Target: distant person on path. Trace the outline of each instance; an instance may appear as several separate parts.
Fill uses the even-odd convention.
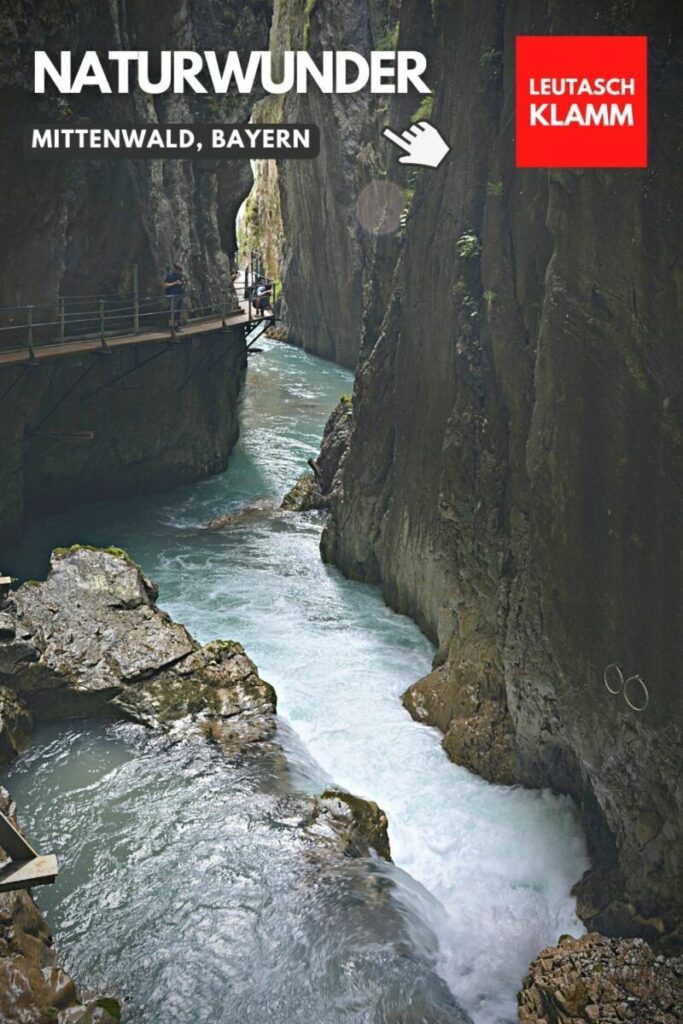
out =
[[[272,313],[272,306],[270,302],[270,298],[272,293],[272,286],[263,279],[261,279],[255,290],[252,302],[254,308],[258,313],[262,318],[267,310]]]
[[[172,268],[167,274],[165,278],[165,284],[166,294],[170,296],[173,330],[177,333],[182,333],[181,318],[182,302],[183,298],[184,288],[187,282],[180,263],[174,263]]]

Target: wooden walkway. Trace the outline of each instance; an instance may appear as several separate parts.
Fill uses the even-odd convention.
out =
[[[133,334],[105,336],[104,343],[100,335],[77,338],[51,343],[36,343],[33,347],[33,359],[29,346],[0,352],[0,365],[36,364],[46,360],[77,355],[83,353],[104,352],[127,346],[164,342],[182,343],[185,338],[190,338],[228,328],[257,322],[249,313],[249,304],[246,300],[240,303],[240,307],[232,311],[225,316],[212,316],[190,320],[184,325],[181,334],[172,333],[170,329],[162,330],[143,331]]]
[[[57,859],[53,854],[40,856],[5,814],[0,811],[0,846],[6,855],[7,859],[0,868],[0,893],[20,889],[27,889],[33,886],[50,884],[54,882],[59,870]]]

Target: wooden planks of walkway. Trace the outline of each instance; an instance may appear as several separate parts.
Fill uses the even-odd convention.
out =
[[[145,332],[116,336],[106,336],[104,347],[100,336],[76,338],[59,342],[33,346],[34,360],[31,359],[31,351],[28,346],[0,352],[0,366],[41,362],[45,360],[92,352],[100,352],[126,346],[173,341],[181,344],[183,339],[220,330],[225,326],[230,327],[249,324],[249,303],[245,301],[240,304],[240,309],[231,311],[226,317],[216,316],[188,321],[180,334],[171,334],[170,330]]]
[[[0,846],[9,859],[0,866],[0,893],[20,889],[27,889],[33,886],[50,884],[54,882],[59,870],[57,859],[53,854],[42,856],[38,854],[6,815],[0,811]]]

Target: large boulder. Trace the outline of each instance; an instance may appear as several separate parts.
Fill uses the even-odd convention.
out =
[[[16,737],[29,726],[27,718],[22,718],[18,699],[39,720],[103,712],[169,731],[188,721],[214,730],[214,737],[233,750],[273,736],[276,698],[273,688],[258,677],[258,671],[239,644],[222,640],[201,647],[185,628],[156,607],[157,589],[122,550],[78,547],[53,551],[47,581],[26,583],[7,598],[0,613],[0,738],[4,705],[14,709],[4,732]]]
[[[317,853],[325,852],[333,857],[367,857],[373,854],[387,861],[391,861],[387,817],[374,801],[367,801],[341,790],[328,789],[315,799],[312,811],[306,829],[308,836],[314,839]]]
[[[450,659],[407,688],[402,698],[405,707],[416,721],[438,728],[444,733],[443,746],[452,761],[465,767],[492,783],[510,785],[517,782],[514,729],[507,705],[493,672],[487,671],[485,663],[457,663]]]
[[[683,957],[669,958],[657,954],[641,939],[608,939],[595,932],[576,939],[565,935],[556,947],[545,949],[532,964],[519,997],[519,1024],[585,1024],[590,1021],[605,1024],[671,1024],[683,1020]]]

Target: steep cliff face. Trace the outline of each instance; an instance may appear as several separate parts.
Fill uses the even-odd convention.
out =
[[[422,683],[419,712],[451,733],[451,754],[495,779],[500,764],[518,780],[574,793],[584,812],[597,870],[581,894],[582,915],[598,929],[680,943],[683,810],[678,782],[681,760],[682,595],[679,534],[683,500],[681,359],[675,315],[681,296],[679,155],[681,22],[665,3],[594,4],[530,0],[512,5],[444,0],[434,6],[440,49],[434,115],[454,150],[438,171],[421,173],[380,336],[367,332],[354,397],[354,432],[335,515],[325,540],[326,554],[352,576],[381,581],[390,604],[412,615],[439,644],[439,676]],[[514,167],[514,36],[528,32],[561,34],[642,33],[650,36],[650,168],[642,171],[517,171]],[[626,677],[641,676],[650,700],[640,713],[605,688],[602,674],[615,662]],[[645,689],[632,678],[625,693],[636,707],[645,703]],[[493,739],[501,747],[498,766],[481,748]]]
[[[246,362],[245,339],[240,327],[174,343],[158,343],[114,350],[111,355],[89,354],[58,359],[38,367],[8,367],[0,370],[0,392],[4,394],[0,476],[0,567],[12,571],[12,541],[26,515],[50,514],[79,503],[167,489],[224,470],[238,434],[237,399]]]
[[[288,339],[311,352],[350,367],[356,366],[374,271],[388,249],[390,268],[395,261],[397,228],[405,201],[400,175],[397,183],[387,180],[382,154],[385,147],[380,135],[388,109],[367,91],[344,95],[325,95],[311,89],[307,94],[290,93],[284,98],[278,119],[290,123],[315,123],[321,130],[321,154],[315,161],[281,161],[278,170],[283,238],[282,278]],[[285,49],[308,49],[314,57],[324,49],[350,49],[366,55],[373,49],[390,49],[396,46],[401,0],[346,0],[333,4],[318,2],[305,4],[284,0],[275,5],[270,46],[275,54]],[[420,98],[411,97],[413,108]]]
[[[33,95],[33,51],[126,49],[236,49],[244,53],[267,46],[271,9],[269,1],[197,4],[184,0],[163,11],[144,0],[112,5],[100,2],[82,7],[64,0],[35,5],[15,0],[0,11],[0,140],[4,159],[0,198],[5,257],[0,268],[0,324],[0,345],[19,342],[10,332],[26,321],[26,311],[8,308],[36,304],[35,321],[57,319],[57,297],[110,295],[123,299],[132,295],[134,267],[138,267],[140,296],[160,296],[160,280],[169,261],[180,259],[189,277],[186,304],[195,308],[211,303],[236,304],[229,266],[236,247],[235,217],[252,181],[249,161],[31,160],[23,156],[22,135],[27,124],[93,124],[186,122],[247,119],[254,98],[247,95],[103,95],[88,88],[76,96]],[[0,448],[3,482],[0,488],[0,542],[8,543],[26,515],[49,512],[75,501],[116,496],[175,485],[223,468],[236,435],[235,399],[244,355],[235,336],[227,347],[215,337],[171,352],[152,346],[103,360],[98,356],[45,363],[29,372],[3,368],[0,373],[4,428]],[[72,436],[83,431],[96,434],[88,441]],[[67,310],[86,309],[68,299]]]
[[[54,301],[58,294],[74,295],[129,292],[132,266],[138,263],[142,293],[157,293],[160,273],[171,259],[182,259],[190,278],[193,301],[224,294],[229,282],[230,257],[234,251],[234,217],[252,182],[248,161],[38,161],[24,158],[22,144],[24,126],[35,124],[181,122],[247,119],[253,99],[247,95],[144,94],[104,95],[86,88],[80,95],[33,95],[33,53],[36,49],[73,51],[123,49],[129,50],[236,49],[244,54],[267,45],[271,6],[268,0],[199,4],[184,0],[163,11],[147,0],[130,0],[113,6],[101,0],[83,7],[66,0],[49,0],[39,6],[15,0],[3,5],[0,21],[3,42],[0,69],[0,132],[5,163],[0,189],[5,251],[13,255],[0,267],[0,302],[4,306]]]

